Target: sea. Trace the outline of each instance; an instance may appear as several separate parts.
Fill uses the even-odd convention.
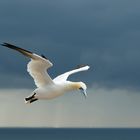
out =
[[[0,140],[140,140],[140,129],[136,128],[96,128],[0,128]]]

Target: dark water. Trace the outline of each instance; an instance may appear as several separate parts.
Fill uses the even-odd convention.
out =
[[[39,140],[140,140],[140,129],[63,129],[65,128],[61,129],[57,128],[58,129],[50,128],[11,128],[0,128],[0,140]]]

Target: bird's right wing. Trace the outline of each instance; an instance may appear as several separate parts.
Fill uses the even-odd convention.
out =
[[[3,44],[2,45],[11,49],[13,49],[17,51],[30,58],[31,58],[31,60],[28,64],[27,66],[27,70],[31,76],[32,76],[37,87],[41,87],[46,85],[48,84],[52,84],[54,83],[49,75],[48,76],[47,69],[53,66],[53,65],[46,57],[45,59],[43,55],[42,57],[36,54],[26,50],[18,47],[14,45],[7,43],[5,43]]]
[[[87,65],[80,65],[82,66],[77,66],[79,67],[75,69],[65,73],[58,76],[54,79],[52,80],[56,83],[63,82],[67,80],[67,79],[70,75],[81,71],[85,71],[89,69],[90,67]]]

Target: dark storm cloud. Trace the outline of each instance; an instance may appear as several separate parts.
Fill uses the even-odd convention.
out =
[[[39,0],[20,1],[16,0],[11,1],[5,0],[0,0],[0,38],[1,42],[6,41],[10,42],[40,54],[44,54],[54,62],[54,67],[50,71],[51,75],[55,76],[60,73],[71,69],[76,65],[80,63],[86,63],[91,65],[89,72],[83,73],[73,76],[73,78],[80,80],[84,79],[87,82],[96,84],[100,86],[126,88],[124,87],[138,88],[140,83],[140,73],[139,75],[140,68],[139,63],[140,55],[139,57],[140,47],[140,25],[140,11],[139,6],[140,2],[136,0],[132,1],[128,0],[110,1],[112,0],[94,0],[96,1],[89,0],[85,1],[78,0],[66,1],[62,0],[58,1],[46,0],[39,1]],[[9,73],[9,75],[21,75],[21,79],[27,75],[26,70],[25,72],[27,60],[13,51],[1,48],[0,54],[1,58],[0,63],[2,63],[0,70],[3,75]]]

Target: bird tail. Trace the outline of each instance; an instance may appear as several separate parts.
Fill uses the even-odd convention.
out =
[[[26,101],[26,97],[25,100],[24,98],[25,104],[30,104],[30,101],[28,101],[30,100]]]

